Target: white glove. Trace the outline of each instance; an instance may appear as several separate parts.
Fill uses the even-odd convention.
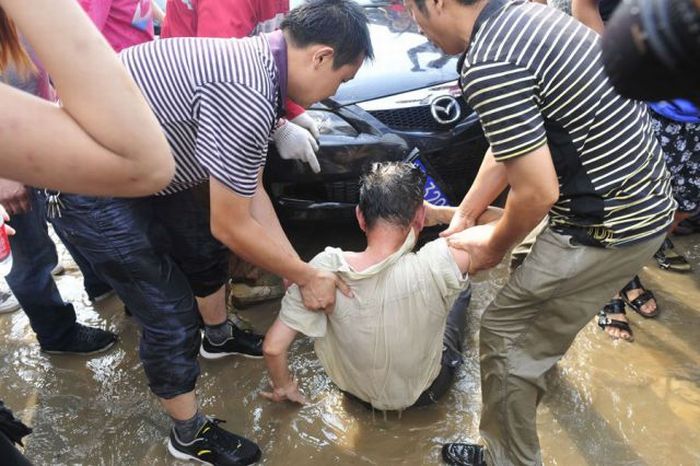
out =
[[[318,143],[312,134],[306,129],[285,119],[284,123],[273,132],[272,136],[278,152],[281,158],[287,160],[294,159],[308,163],[315,174],[321,171],[319,163],[315,154],[318,150]]]
[[[320,140],[320,135],[318,127],[314,119],[309,116],[307,112],[305,112],[290,120],[290,121],[308,130],[318,142],[319,138]]]

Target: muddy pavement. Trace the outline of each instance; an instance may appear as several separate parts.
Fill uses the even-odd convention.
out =
[[[613,342],[592,321],[578,336],[572,349],[549,376],[549,391],[538,413],[538,426],[547,465],[700,465],[700,235],[675,239],[678,251],[685,252],[696,270],[687,276],[664,272],[651,262],[640,275],[644,283],[655,292],[663,312],[658,319],[643,319],[633,312],[628,312],[636,337],[635,343]],[[437,406],[405,411],[400,417],[395,413],[372,412],[344,398],[324,375],[307,339],[298,339],[294,345],[291,363],[311,404],[306,406],[276,405],[258,396],[259,391],[268,387],[262,361],[235,357],[217,361],[200,360],[202,372],[198,389],[203,411],[227,421],[225,427],[257,441],[263,450],[263,465],[441,465],[439,452],[442,442],[477,438],[480,400],[478,373],[478,319],[485,306],[505,280],[507,270],[504,264],[475,278],[465,364],[453,389]],[[138,328],[115,297],[93,308],[83,293],[80,275],[63,251],[63,261],[69,271],[57,280],[65,299],[75,303],[80,322],[105,326],[119,333],[120,341],[116,348],[98,357],[50,356],[41,353],[23,312],[0,316],[0,396],[35,432],[26,439],[26,454],[36,465],[154,465],[185,464],[168,457],[164,444],[170,423],[148,391],[138,357]],[[309,256],[327,244],[347,246],[357,243],[357,237],[351,233],[328,234],[329,228],[319,227],[298,233],[302,255]],[[278,301],[241,312],[260,331],[266,330],[278,312]]]

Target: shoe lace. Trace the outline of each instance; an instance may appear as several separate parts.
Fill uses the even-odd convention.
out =
[[[217,450],[223,450],[229,452],[234,452],[242,445],[239,439],[236,445],[232,447],[225,437],[223,429],[218,425],[227,422],[224,420],[212,417],[208,417],[208,421],[212,428],[203,433],[202,436],[209,444],[213,446],[215,445]]]
[[[75,334],[75,341],[84,343],[89,344],[95,343],[98,336],[98,332],[94,329],[79,324]]]

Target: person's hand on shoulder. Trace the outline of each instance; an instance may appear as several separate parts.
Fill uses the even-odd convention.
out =
[[[489,269],[498,265],[505,255],[506,251],[502,251],[493,249],[490,243],[495,227],[493,223],[471,227],[452,235],[447,238],[448,244],[450,247],[463,250],[468,252],[470,256],[470,262],[468,272],[473,274],[479,271]]]

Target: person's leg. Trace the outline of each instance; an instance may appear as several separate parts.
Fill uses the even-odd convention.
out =
[[[9,237],[13,256],[13,266],[11,272],[6,278],[7,283],[24,310],[40,344],[47,347],[59,346],[70,341],[76,320],[76,316],[72,305],[63,301],[52,276],[51,271],[57,262],[55,246],[48,234],[45,217],[44,203],[35,192],[30,191],[32,209],[27,213],[12,216],[11,224],[18,234]]]
[[[466,329],[468,309],[472,294],[471,286],[458,296],[448,314],[443,340],[443,351],[440,372],[428,389],[423,392],[413,406],[423,406],[437,402],[451,387],[458,369],[463,364],[462,349]]]
[[[114,333],[97,328],[84,326],[76,322],[76,316],[72,305],[63,301],[51,273],[57,262],[55,245],[49,236],[45,217],[46,207],[44,196],[34,191],[30,191],[32,210],[24,214],[13,216],[12,223],[17,232],[10,240],[13,253],[13,267],[11,273],[5,279],[28,317],[43,351],[53,353],[91,354],[106,350],[116,343],[117,338]]]
[[[197,308],[195,299],[184,275],[168,256],[158,252],[152,244],[148,233],[155,220],[150,198],[124,199],[94,198],[64,194],[62,216],[51,219],[52,223],[92,265],[132,311],[143,328],[140,349],[140,354],[152,391],[161,398],[169,399],[193,391],[199,371],[196,356],[199,340]]]
[[[678,208],[674,217],[674,221],[669,228],[669,235],[675,230],[679,223],[690,216],[700,206],[700,124],[694,123],[683,123],[674,121],[652,111],[650,112],[652,119],[652,127],[663,150],[665,163],[670,174],[674,198],[678,204]],[[658,265],[663,269],[680,272],[687,272],[692,269],[684,256],[675,251],[673,244],[669,238],[655,255]]]
[[[92,198],[71,195],[64,197],[62,216],[51,221],[93,265],[99,275],[110,285],[129,308],[142,327],[142,333],[139,352],[151,390],[159,399],[174,423],[168,446],[169,451],[178,458],[247,464],[261,455],[257,445],[243,438],[225,431],[199,412],[194,390],[199,371],[197,356],[200,340],[198,308],[194,295],[185,276],[170,256],[152,243],[150,232],[158,228],[155,210],[156,197],[129,199]],[[188,217],[181,216],[180,221],[187,223]]]
[[[472,296],[472,290],[471,285],[467,289],[460,293],[449,312],[446,323],[444,338],[444,346],[457,353],[461,353],[466,330],[468,309]]]
[[[200,202],[194,189],[167,196],[163,196],[155,200],[155,211],[159,222],[167,233],[170,249],[170,255],[185,275],[197,299],[201,316],[205,326],[205,336],[200,354],[205,358],[215,359],[233,354],[240,354],[251,357],[262,357],[262,336],[240,330],[228,317],[225,299],[225,283],[227,278],[229,250],[211,235],[208,208]],[[188,222],[183,222],[182,218],[187,218]]]
[[[110,286],[98,277],[97,273],[87,259],[82,255],[60,231],[56,230],[57,235],[77,265],[83,277],[83,285],[88,297],[92,301],[99,301],[111,293],[112,291]]]
[[[594,315],[596,307],[618,289],[651,258],[663,239],[659,237],[631,247],[612,249],[594,248],[571,244],[570,238],[546,230],[538,238],[529,257],[513,275],[483,314],[480,331],[480,349],[483,404],[480,429],[489,457],[488,464],[507,465],[538,465],[542,463],[536,428],[536,408],[545,391],[544,375],[565,353],[582,327],[586,325]]]
[[[0,457],[4,466],[32,466],[32,464],[10,441],[0,430]]]

